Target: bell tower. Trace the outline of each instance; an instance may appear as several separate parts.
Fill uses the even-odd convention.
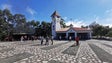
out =
[[[51,31],[52,29],[52,34],[55,39],[56,36],[56,31],[60,30],[61,28],[60,22],[61,20],[61,16],[58,16],[60,15],[56,12],[58,11],[54,11],[54,12],[51,16],[52,20],[51,24],[52,22],[52,27]]]

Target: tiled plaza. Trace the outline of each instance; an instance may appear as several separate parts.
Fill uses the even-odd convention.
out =
[[[50,41],[49,44],[50,45],[40,45],[40,41],[39,40],[31,41],[27,41],[23,42],[19,41],[11,42],[0,42],[0,63],[112,63],[112,42],[110,41],[101,40],[97,40],[91,39],[92,40],[80,41],[80,45],[78,46],[75,45],[75,41],[54,41],[54,43],[52,46]]]

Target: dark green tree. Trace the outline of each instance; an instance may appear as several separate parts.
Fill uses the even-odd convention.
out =
[[[11,33],[13,28],[13,24],[12,26],[13,20],[13,16],[8,9],[6,9],[2,10],[4,11],[0,10],[0,28],[1,32],[0,30],[0,36],[1,40],[7,36],[9,36],[13,33]]]
[[[24,15],[20,14],[15,14],[14,17],[15,24],[14,25],[14,33],[25,33],[25,29],[26,19]]]
[[[5,25],[6,22],[4,20],[3,12],[4,11],[0,10],[0,39],[1,41],[6,34]]]
[[[40,21],[36,21],[33,20],[29,21],[26,23],[26,27],[28,31],[29,29],[28,33],[35,33],[36,29],[38,28],[40,23],[38,22]]]
[[[45,22],[47,21],[42,21],[40,25],[36,28],[35,34],[39,36],[45,36],[43,37],[50,36],[51,36],[51,23]]]
[[[112,27],[108,29],[110,30],[109,31],[106,35],[106,36],[111,37],[112,37]]]
[[[101,36],[106,36],[106,35],[110,30],[109,26],[103,26],[98,24],[98,25],[92,27],[93,34],[94,36],[98,36],[103,37]]]
[[[109,31],[106,35],[106,36],[111,37],[112,37],[112,31]]]
[[[61,19],[60,23],[63,28],[67,27],[65,23],[65,20],[63,19]]]

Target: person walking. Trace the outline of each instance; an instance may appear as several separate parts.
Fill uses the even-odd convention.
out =
[[[41,38],[41,45],[43,45],[43,42],[44,38],[42,36]]]
[[[77,47],[79,44],[79,37],[77,37],[75,38],[76,42]]]
[[[48,36],[46,37],[46,41],[45,45],[49,45],[49,37]]]
[[[31,40],[34,41],[34,36],[31,36]]]
[[[53,36],[51,36],[51,45],[53,45]]]
[[[60,41],[61,40],[61,36],[59,36]]]
[[[69,41],[71,41],[71,36],[69,36]]]
[[[21,36],[21,42],[23,42],[24,38],[25,37]]]

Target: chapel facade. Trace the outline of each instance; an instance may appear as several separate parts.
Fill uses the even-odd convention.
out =
[[[73,38],[73,40],[77,37],[79,37],[79,39],[91,39],[92,37],[92,30],[88,28],[72,27],[74,26],[70,25],[70,27],[64,28],[61,26],[60,22],[62,18],[61,17],[57,12],[56,10],[51,16],[52,20],[51,24],[52,23],[51,29],[52,27],[51,31],[52,29],[52,35],[54,39],[59,39],[60,36],[62,40],[63,38],[64,40],[67,39],[65,40],[69,39],[70,36],[72,40]]]

